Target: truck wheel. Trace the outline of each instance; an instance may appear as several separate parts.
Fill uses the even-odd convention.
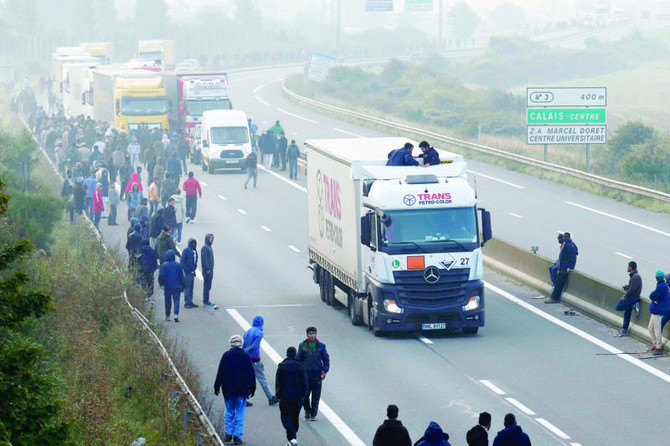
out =
[[[369,331],[374,331],[374,324],[375,322],[373,308],[372,302],[370,297],[368,297],[368,299],[366,303],[368,314],[368,318],[367,327]]]
[[[325,293],[326,305],[333,306],[335,301],[334,294],[334,283],[332,275],[328,271],[324,271],[325,287]]]
[[[476,335],[478,332],[479,327],[469,327],[467,328],[463,328],[463,333],[467,335]]]
[[[356,311],[356,300],[355,293],[350,289],[348,296],[348,307],[351,324],[355,326],[361,325],[362,321],[361,315]]]
[[[319,280],[319,292],[322,302],[326,302],[326,290],[324,280],[324,272],[326,271],[321,268],[319,268],[318,276]]]

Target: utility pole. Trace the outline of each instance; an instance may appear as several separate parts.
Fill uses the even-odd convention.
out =
[[[336,9],[336,22],[335,27],[336,25],[335,34],[335,50],[338,51],[340,50],[340,38],[341,16],[341,0],[333,0],[333,5]]]
[[[443,0],[437,0],[438,4],[438,40],[437,45],[438,53],[442,51],[443,46],[442,41],[443,43]]]

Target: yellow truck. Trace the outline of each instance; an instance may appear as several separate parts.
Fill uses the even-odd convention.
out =
[[[138,43],[138,48],[137,59],[142,62],[143,62],[149,67],[155,67],[164,70],[171,70],[175,69],[176,61],[175,42],[171,40],[140,40]]]
[[[92,79],[91,89],[87,92],[88,96],[81,98],[86,102],[92,103],[93,109],[93,116],[95,120],[113,122],[117,130],[130,133],[140,128],[143,124],[150,128],[169,129],[168,120],[168,108],[167,97],[162,78],[151,71],[141,70],[108,70],[100,69],[91,71]]]

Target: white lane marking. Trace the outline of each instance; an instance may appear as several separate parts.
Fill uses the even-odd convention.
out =
[[[667,237],[670,237],[670,233],[659,230],[624,218],[588,207],[583,205],[568,201],[565,202],[565,203],[585,210],[609,217],[613,219],[617,220],[654,232]]]
[[[489,283],[484,282],[486,288],[517,304],[543,318],[580,337],[626,361],[633,365],[642,369],[668,383],[670,383],[670,375],[661,371],[646,363],[636,358],[589,334],[549,314],[520,299],[513,295]]]
[[[327,404],[322,398],[319,405],[320,411],[329,422],[336,428],[349,444],[356,446],[365,446],[365,444],[353,431]],[[261,348],[270,358],[275,364],[279,364],[283,359],[270,345],[266,340],[261,340]],[[237,310],[233,309],[227,309],[228,314],[241,326],[244,331],[248,330],[251,326]]]
[[[583,446],[579,443],[570,443],[570,446]]]
[[[426,344],[433,344],[433,341],[429,339],[422,335],[418,335],[417,338],[418,339],[422,342]]]
[[[206,183],[202,181],[200,181],[200,184],[205,187],[207,187],[207,183]]]
[[[334,128],[332,129],[341,133],[345,134],[359,138],[363,138],[364,137],[355,133],[351,132],[342,129],[336,128]]]
[[[625,258],[631,260],[634,258],[632,257],[627,255],[619,252],[616,252],[614,253]]]
[[[477,172],[468,169],[467,172],[485,178],[502,183],[515,188],[520,189],[525,189],[525,187],[494,177],[490,176]]]
[[[288,184],[305,193],[307,193],[307,189],[306,188],[299,185],[286,178],[271,170],[269,170],[259,165],[258,168],[267,172],[272,175]]]
[[[289,249],[290,249],[295,252],[298,253],[300,252],[300,250],[294,246],[292,245],[288,245]]]
[[[237,211],[243,215],[247,215],[247,212],[245,210],[241,209],[237,209]]]
[[[222,200],[226,200],[226,197],[221,195],[218,195],[218,198]]]
[[[323,304],[268,304],[266,305],[240,305],[229,307],[231,308],[235,308],[239,309],[244,308],[273,308],[296,307],[308,307],[315,306]]]
[[[492,383],[488,380],[479,380],[480,384],[481,383],[487,387],[495,393],[499,395],[505,395],[505,392]]]
[[[267,232],[272,232],[271,229],[266,226],[261,226],[262,229]]]
[[[276,109],[280,112],[308,122],[315,124],[318,124],[318,121],[313,120],[296,114],[292,113],[280,108]]]
[[[514,398],[508,397],[509,398],[505,398],[508,402],[523,412],[527,415],[536,415],[536,413],[520,402]]]
[[[535,422],[536,421],[550,431],[560,438],[564,440],[567,440],[571,437],[564,432],[559,429],[551,423],[543,418],[535,418]]]
[[[264,100],[259,96],[258,97],[258,92],[268,84],[260,84],[262,85],[258,85],[253,91],[253,94],[256,100],[257,100],[266,106],[271,107],[271,104]]]
[[[522,216],[511,212],[509,212],[509,215],[519,219],[523,217]]]
[[[203,280],[203,277],[201,272],[200,269],[196,269],[195,274],[196,274],[196,278],[200,280]]]

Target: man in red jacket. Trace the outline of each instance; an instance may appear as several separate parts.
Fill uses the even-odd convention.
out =
[[[188,178],[184,182],[182,188],[186,194],[185,210],[186,218],[186,223],[193,223],[196,214],[197,206],[197,199],[202,197],[202,193],[200,183],[195,179],[192,171],[188,171]]]

